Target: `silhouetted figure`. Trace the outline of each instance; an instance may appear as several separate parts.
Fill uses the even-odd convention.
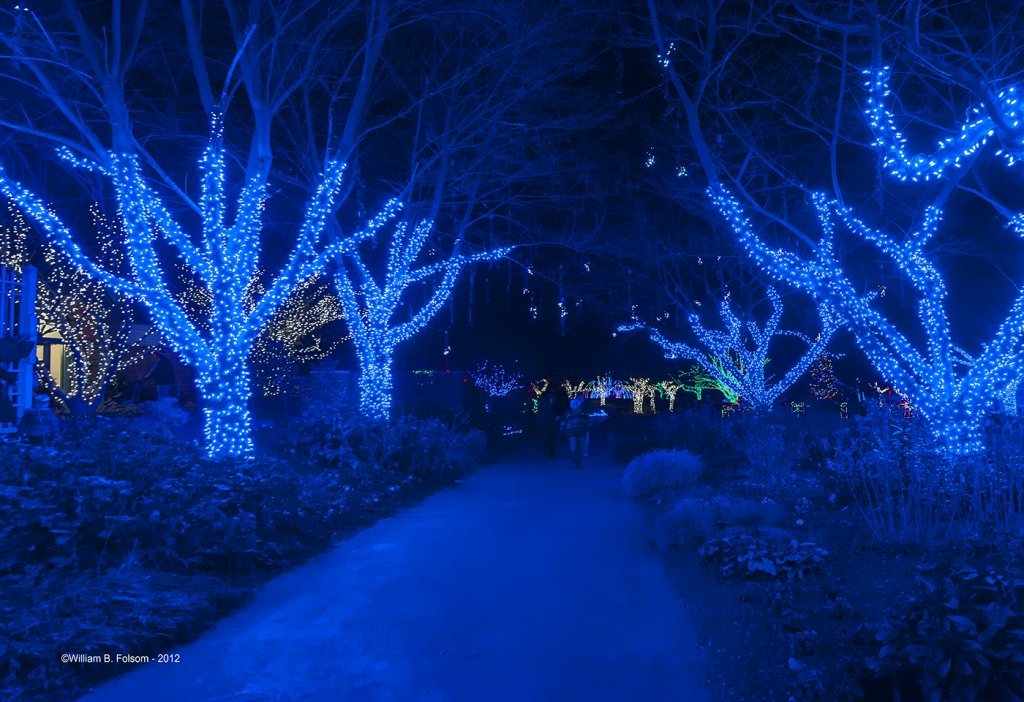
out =
[[[7,388],[17,381],[17,373],[15,372],[0,368],[0,423],[7,423],[14,424],[18,419],[16,410],[10,399]]]
[[[574,464],[574,468],[578,469],[582,467],[582,459],[589,451],[589,439],[590,419],[589,415],[583,408],[583,398],[577,397],[571,400],[569,410],[564,416],[562,420],[564,431],[569,440],[570,453]]]
[[[556,449],[559,424],[559,416],[555,409],[556,401],[554,393],[547,393],[539,399],[537,417],[542,443],[543,457],[553,459],[556,455]]]

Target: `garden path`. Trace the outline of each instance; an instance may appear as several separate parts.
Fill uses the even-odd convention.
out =
[[[567,463],[520,458],[482,469],[459,484],[338,544],[333,550],[268,583],[242,608],[192,644],[179,648],[180,664],[145,664],[86,695],[88,702],[148,702],[320,700],[422,702],[537,702],[665,700],[696,702],[707,699],[699,678],[697,641],[680,600],[649,544],[641,513],[620,491],[621,469],[596,459],[582,471],[569,470]]]

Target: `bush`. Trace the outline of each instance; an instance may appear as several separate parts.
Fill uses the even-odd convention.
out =
[[[350,444],[335,446],[330,470],[318,461],[263,455],[251,460],[208,461],[198,445],[173,438],[180,416],[165,411],[162,420],[101,419],[70,425],[57,449],[27,447],[15,442],[0,442],[0,592],[4,592],[5,615],[0,620],[0,699],[16,699],[63,692],[112,669],[108,666],[62,666],[53,652],[74,649],[83,640],[102,641],[112,649],[151,654],[198,632],[252,584],[328,545],[335,534],[362,523],[423,481],[446,481],[466,466],[480,446],[476,438],[435,423],[400,422],[394,427],[362,427],[350,422]],[[373,462],[382,456],[392,470],[379,470]]]
[[[785,512],[778,504],[771,501],[757,501],[746,499],[717,496],[712,499],[696,497],[687,497],[674,501],[670,508],[657,516],[654,525],[654,540],[660,548],[675,546],[686,542],[701,543],[711,538],[713,534],[726,527],[739,526],[761,530],[769,530],[785,522]]]
[[[1024,456],[1019,447],[1020,438],[1013,431],[995,430],[989,433],[990,448],[983,456],[949,457],[935,450],[934,439],[922,424],[872,410],[868,415],[852,421],[849,429],[836,435],[834,451],[828,461],[828,473],[843,501],[857,505],[874,539],[885,544],[932,544],[945,540],[962,541],[965,535],[990,533],[1018,536],[1024,533]]]
[[[715,529],[718,515],[715,505],[701,498],[690,497],[675,501],[667,511],[659,515],[654,524],[655,541],[659,548],[672,547],[688,541],[699,542],[708,538]]]
[[[876,636],[881,648],[867,664],[876,675],[889,679],[899,697],[910,699],[917,691],[925,700],[1016,700],[1024,697],[1024,600],[1024,580],[994,572],[981,572],[971,567],[925,566],[918,578],[919,592],[877,628]]]
[[[685,450],[655,450],[642,455],[634,459],[628,464],[624,476],[624,484],[627,494],[634,498],[660,497],[659,493],[672,493],[693,485],[702,475],[704,468],[699,457]]]
[[[409,475],[436,484],[448,484],[463,476],[479,459],[486,447],[485,437],[478,431],[462,431],[437,419],[420,419],[404,415],[392,422],[369,419],[358,415],[331,411],[306,414],[294,422],[289,432],[289,450],[291,454],[322,468],[362,472],[383,471]]]
[[[821,570],[827,551],[809,542],[803,543],[793,540],[783,547],[773,546],[757,538],[744,534],[734,534],[705,542],[698,551],[707,563],[720,565],[722,574],[726,577],[803,579],[808,573]]]

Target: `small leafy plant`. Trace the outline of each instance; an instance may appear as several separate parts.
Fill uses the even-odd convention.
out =
[[[918,593],[900,607],[899,612],[888,617],[874,632],[881,648],[867,663],[876,676],[890,678],[898,695],[908,695],[914,687],[927,700],[1018,700],[1024,698],[1024,617],[1022,613],[1024,582],[1016,576],[1008,576],[991,571],[983,572],[971,567],[923,566],[917,578]]]
[[[792,540],[782,548],[770,545],[760,539],[744,534],[735,534],[708,540],[698,550],[706,563],[720,565],[722,574],[727,577],[803,579],[808,573],[820,571],[828,552],[812,543]]]

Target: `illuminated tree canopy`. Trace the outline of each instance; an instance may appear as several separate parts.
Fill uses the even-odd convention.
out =
[[[463,270],[476,263],[498,261],[511,249],[501,248],[466,255],[456,248],[447,258],[423,263],[424,250],[433,228],[433,221],[421,221],[411,226],[403,220],[394,227],[383,272],[375,276],[372,263],[356,245],[346,248],[340,265],[336,267],[334,279],[359,362],[359,409],[364,416],[386,419],[390,416],[392,403],[393,363],[395,349],[426,327],[448,299]],[[425,290],[427,299],[405,317],[400,316],[405,306],[411,304],[410,294]]]
[[[182,359],[197,370],[197,384],[204,403],[206,447],[210,456],[238,456],[252,453],[251,420],[248,404],[251,395],[249,357],[260,332],[298,285],[323,272],[329,262],[375,232],[394,215],[400,205],[392,200],[364,229],[340,241],[325,243],[325,227],[341,187],[345,164],[330,160],[309,202],[289,260],[254,306],[249,304],[249,291],[258,270],[268,172],[257,162],[239,190],[233,219],[229,221],[228,168],[220,116],[214,118],[210,139],[199,161],[202,225],[198,236],[190,235],[176,220],[165,201],[147,184],[138,156],[110,151],[106,163],[84,161],[62,151],[65,160],[78,167],[101,173],[113,186],[125,230],[124,251],[130,275],[117,274],[84,253],[66,224],[34,193],[0,169],[0,190],[46,233],[81,271],[107,286],[110,290],[143,303],[160,333]],[[211,307],[208,331],[193,321],[171,286],[173,270],[158,254],[158,241],[174,248],[180,260],[210,293]]]
[[[727,297],[721,302],[720,311],[725,330],[707,329],[697,314],[690,315],[689,322],[698,343],[698,347],[668,339],[659,331],[639,323],[621,326],[620,331],[646,331],[652,340],[663,348],[668,359],[685,359],[694,361],[710,376],[753,409],[770,409],[776,399],[804,374],[812,362],[826,347],[837,327],[835,317],[827,306],[820,306],[821,331],[815,340],[802,333],[779,328],[783,311],[781,299],[776,290],[769,288],[768,295],[773,311],[761,327],[753,320],[744,323],[734,312]],[[774,339],[785,336],[799,338],[808,348],[783,376],[774,381],[766,372],[769,360],[769,347]]]

